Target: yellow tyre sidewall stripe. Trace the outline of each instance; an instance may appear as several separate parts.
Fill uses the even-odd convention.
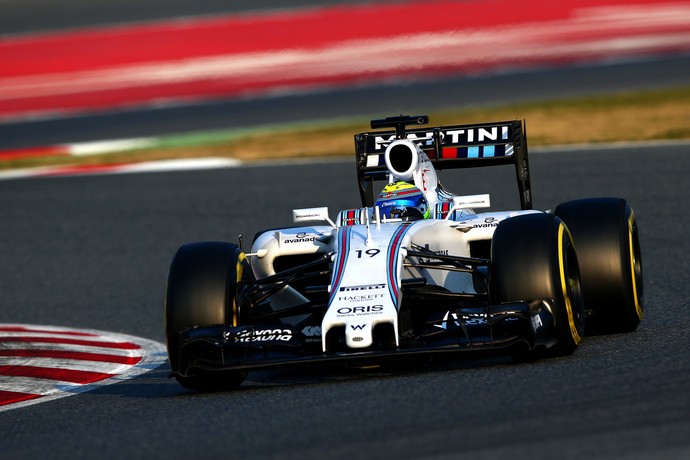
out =
[[[633,231],[635,219],[634,212],[631,211],[628,221],[628,231],[629,251],[631,274],[633,297],[635,308],[637,315],[640,320],[643,318],[643,311],[638,294],[637,283],[637,279],[635,271],[635,256],[633,242]]]
[[[236,275],[235,286],[241,281],[243,276],[244,262],[246,259],[246,254],[241,251],[236,262]],[[232,326],[235,327],[239,325],[239,316],[238,318],[239,308],[237,302],[236,295],[233,295],[232,304]]]
[[[571,299],[568,293],[566,276],[565,275],[564,247],[564,233],[567,234],[568,239],[572,241],[570,233],[563,223],[559,223],[558,242],[559,266],[562,296],[565,302],[566,309],[570,331],[573,341],[577,346],[581,341],[581,337],[576,326],[573,311]]]

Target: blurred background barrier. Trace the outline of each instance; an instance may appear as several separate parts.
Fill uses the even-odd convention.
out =
[[[456,74],[472,75],[547,65],[574,64],[690,51],[690,1],[618,0],[536,0],[526,3],[504,0],[475,0],[460,2],[437,1],[429,2],[335,4],[331,6],[218,14],[53,30],[0,35],[0,120],[7,122],[25,119],[48,118],[116,108],[181,104],[206,100],[255,97],[263,94],[296,93],[331,87],[386,81],[413,81],[441,75]]]

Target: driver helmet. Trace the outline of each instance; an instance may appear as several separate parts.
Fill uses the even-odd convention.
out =
[[[413,185],[403,181],[399,181],[386,185],[379,195],[374,205],[379,207],[380,215],[388,219],[395,218],[399,218],[405,220],[411,220],[426,219],[430,217],[430,210],[426,199],[423,193],[420,189]]]

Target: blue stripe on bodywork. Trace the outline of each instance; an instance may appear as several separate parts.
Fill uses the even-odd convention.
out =
[[[405,223],[400,226],[392,236],[387,255],[387,274],[389,294],[390,294],[394,305],[397,310],[398,305],[398,275],[397,268],[400,255],[400,249],[404,236],[411,227],[410,223]]]
[[[329,302],[329,307],[341,284],[349,253],[352,228],[348,226],[349,227],[340,227],[338,235],[338,240],[339,244],[338,249],[338,257],[334,266],[333,273],[331,295]]]

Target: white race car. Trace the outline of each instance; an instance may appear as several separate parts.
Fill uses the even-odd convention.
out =
[[[588,334],[635,331],[643,315],[643,283],[638,228],[632,208],[622,198],[589,198],[561,203],[551,212],[532,210],[526,135],[521,121],[424,128],[428,116],[401,116],[371,121],[372,132],[355,134],[356,159],[362,207],[340,211],[332,219],[327,208],[293,209],[294,227],[259,232],[247,254],[239,245],[222,242],[201,242],[182,245],[171,262],[166,295],[166,335],[172,374],[185,387],[200,390],[239,386],[249,370],[335,362],[371,365],[390,360],[487,350],[503,351],[519,359],[573,354],[587,329]],[[445,189],[437,178],[436,170],[496,165],[514,165],[522,209],[497,212],[480,212],[490,206],[489,195],[458,196]]]

